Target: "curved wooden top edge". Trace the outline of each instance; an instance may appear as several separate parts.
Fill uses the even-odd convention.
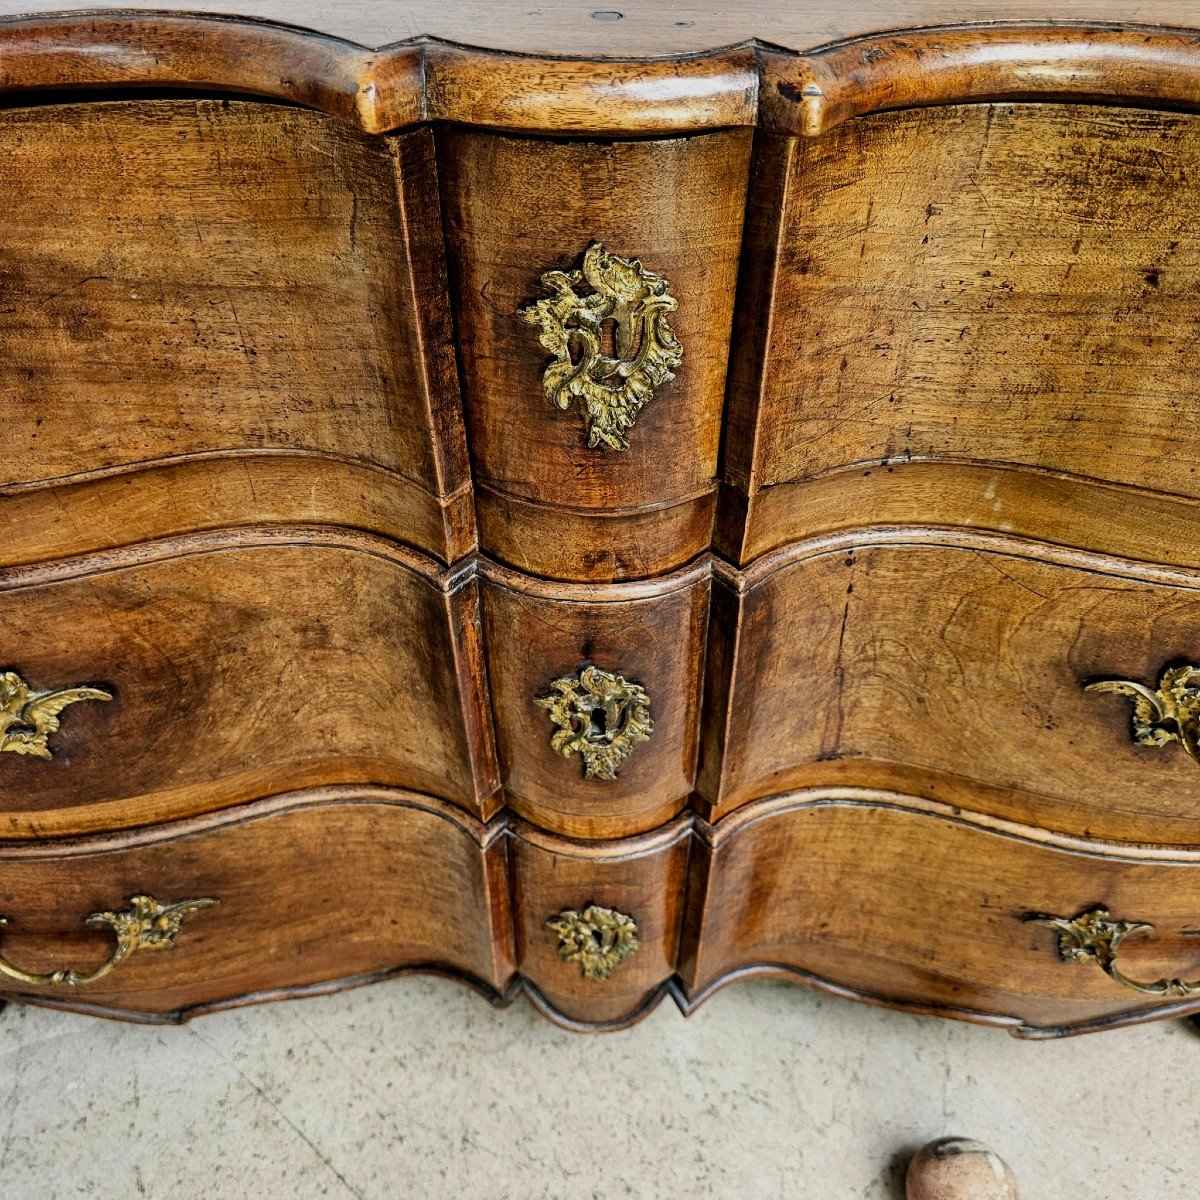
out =
[[[444,121],[504,131],[582,136],[667,136],[742,125],[816,137],[852,117],[891,109],[995,100],[1066,100],[1192,110],[1200,108],[1200,30],[1151,26],[1009,22],[925,28],[838,41],[802,54],[755,41],[672,57],[628,59],[543,56],[465,46],[435,38],[418,38],[374,49],[296,26],[217,14],[110,10],[0,18],[0,93],[79,92],[102,89],[184,89],[253,96],[315,108],[377,134],[424,122]]]

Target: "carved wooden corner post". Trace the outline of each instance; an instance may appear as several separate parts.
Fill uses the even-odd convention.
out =
[[[1007,1165],[989,1148],[976,1141],[960,1138],[946,1138],[928,1144],[913,1157],[908,1169],[906,1183],[907,1200],[1019,1200],[1016,1181]]]

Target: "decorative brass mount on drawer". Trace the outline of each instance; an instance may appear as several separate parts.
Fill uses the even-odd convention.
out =
[[[0,975],[28,986],[68,987],[73,988],[93,983],[107,976],[138,950],[172,950],[184,918],[195,911],[217,905],[219,901],[213,898],[191,899],[163,905],[147,894],[130,897],[128,910],[93,912],[83,923],[91,927],[107,927],[113,931],[117,944],[109,959],[89,973],[63,968],[46,974],[30,973],[15,967],[0,957]],[[9,924],[8,918],[0,917],[0,927]]]
[[[583,756],[585,778],[615,780],[617,767],[641,743],[648,741],[653,729],[648,695],[642,686],[593,665],[586,665],[574,675],[560,678],[552,682],[552,692],[536,699],[536,703],[545,708],[558,728],[551,738],[551,746],[560,756],[567,757],[577,752]]]
[[[0,673],[0,751],[48,759],[53,758],[47,738],[60,728],[59,714],[69,705],[86,700],[109,701],[113,698],[110,692],[88,685],[35,693],[17,673],[11,670]]]
[[[1131,979],[1122,972],[1117,964],[1118,951],[1123,941],[1131,935],[1153,933],[1153,925],[1114,920],[1106,908],[1096,906],[1074,918],[1028,917],[1029,922],[1054,928],[1059,934],[1058,952],[1062,961],[1076,963],[1095,962],[1114,981],[1145,995],[1170,998],[1176,997],[1187,998],[1200,996],[1200,980],[1189,982],[1176,978],[1165,978],[1149,983],[1142,983]]]
[[[1191,757],[1200,760],[1200,686],[1200,668],[1188,665],[1164,669],[1155,692],[1141,683],[1119,679],[1099,680],[1084,684],[1086,691],[1119,694],[1133,701],[1132,723],[1134,740],[1140,745],[1160,747],[1177,740]]]
[[[584,405],[589,448],[628,449],[627,433],[658,386],[673,379],[683,351],[666,318],[679,304],[668,290],[668,281],[645,269],[638,259],[629,260],[607,252],[600,243],[594,243],[584,252],[581,268],[567,272],[551,269],[540,276],[542,284],[554,294],[519,310],[524,320],[541,328],[540,344],[554,356],[543,372],[545,396],[558,408],[566,411],[575,397]]]
[[[558,955],[563,961],[578,963],[583,977],[597,981],[607,980],[615,968],[635,953],[639,946],[636,923],[633,918],[616,910],[590,903],[580,911],[566,910],[548,922],[547,928],[559,935]]]

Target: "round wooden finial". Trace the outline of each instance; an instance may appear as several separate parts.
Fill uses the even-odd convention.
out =
[[[946,1138],[927,1144],[909,1163],[906,1183],[908,1200],[1019,1200],[1015,1178],[1003,1160],[986,1146],[973,1140],[961,1138]]]

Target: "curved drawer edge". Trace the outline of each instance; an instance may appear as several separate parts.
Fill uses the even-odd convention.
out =
[[[0,488],[0,526],[4,531],[3,566],[18,566],[119,550],[132,544],[214,534],[224,530],[292,525],[307,528],[341,529],[384,539],[449,564],[476,549],[469,488],[438,496],[398,472],[378,465],[323,452],[230,450],[188,454]]]
[[[163,820],[154,824],[113,830],[110,813],[102,811],[85,824],[79,818],[87,812],[66,811],[62,823],[47,820],[53,813],[11,814],[28,818],[19,827],[7,829],[0,839],[0,865],[6,861],[77,857],[148,846],[311,808],[375,805],[421,810],[454,826],[481,849],[486,849],[507,832],[504,817],[495,817],[485,823],[448,800],[398,787],[348,783],[289,790],[235,806]],[[120,807],[130,808],[129,802],[116,802]],[[0,814],[0,823],[9,818]]]
[[[0,991],[0,1004],[7,1001],[141,1025],[183,1025],[196,1018],[234,1009],[285,1000],[316,998],[408,976],[429,975],[445,978],[476,992],[498,1008],[507,1007],[522,991],[522,981],[515,979],[504,992],[499,992],[484,980],[470,974],[439,963],[413,963],[355,976],[309,984],[258,991],[165,1013],[147,1013],[121,1009],[37,993]]]
[[[450,980],[478,994],[496,1009],[506,1009],[522,996],[546,1019],[568,1032],[599,1034],[627,1030],[652,1014],[669,998],[684,1018],[689,1018],[714,995],[737,983],[767,979],[801,986],[834,997],[919,1016],[937,1017],[1001,1029],[1022,1040],[1045,1041],[1129,1027],[1163,1019],[1182,1019],[1200,1012],[1200,1000],[1181,1001],[1118,1015],[1060,1025],[1034,1026],[1017,1019],[960,1008],[918,1003],[873,992],[859,990],[787,965],[767,963],[743,965],[719,977],[690,997],[677,978],[665,982],[649,994],[625,1017],[608,1021],[588,1021],[569,1016],[554,1006],[529,981],[517,976],[502,993],[480,979],[437,963],[402,965],[387,970],[308,985],[260,991],[164,1014],[141,1013],[31,993],[0,992],[0,1004],[10,1002],[141,1025],[176,1026],[221,1012],[284,1000],[314,999],[413,976],[431,976]]]
[[[1200,865],[1200,847],[1149,842],[1128,842],[1071,835],[907,793],[875,788],[848,786],[816,786],[783,792],[749,801],[712,824],[698,818],[698,832],[707,845],[717,850],[758,821],[785,813],[829,807],[888,809],[964,826],[1033,845],[1048,847],[1060,852],[1136,863],[1153,862],[1180,865]]]
[[[1200,540],[1195,533],[1197,497],[1019,463],[914,458],[881,466],[879,460],[855,463],[803,479],[779,481],[759,488],[749,499],[732,484],[722,486],[714,544],[719,554],[754,575],[774,564],[787,560],[797,546],[868,535],[871,530],[952,530],[970,535],[1017,538],[1063,548],[1183,569],[1200,567]]]

